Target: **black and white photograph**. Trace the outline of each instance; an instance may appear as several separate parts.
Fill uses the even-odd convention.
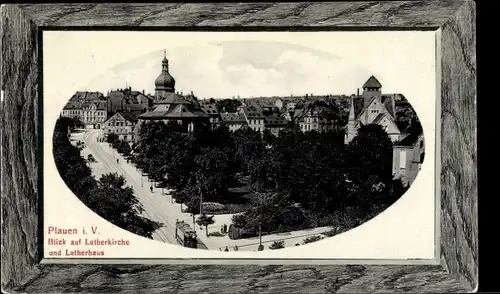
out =
[[[54,126],[52,153],[58,173],[71,192],[94,213],[116,226],[139,236],[182,247],[225,252],[244,251],[256,252],[301,246],[345,233],[381,214],[400,199],[416,180],[424,162],[426,143],[419,115],[412,105],[412,98],[419,99],[427,93],[424,88],[419,94],[418,81],[404,92],[408,77],[395,79],[379,70],[373,71],[352,60],[361,59],[354,53],[347,58],[306,46],[299,33],[283,33],[291,43],[268,40],[218,39],[209,32],[196,34],[202,38],[193,44],[177,45],[171,39],[191,41],[195,38],[187,32],[165,33],[149,33],[174,45],[124,59],[109,71],[87,77],[91,81],[72,92],[61,109]],[[432,69],[431,61],[433,40],[431,34],[423,32],[406,37],[427,51],[418,69],[425,73]],[[348,33],[331,32],[329,36],[356,46],[377,41],[377,33],[366,33],[359,37],[350,37]],[[79,34],[59,32],[57,38],[69,42]],[[145,33],[135,32],[127,40],[140,40]],[[378,41],[394,42],[395,38],[382,34]],[[319,40],[312,33],[304,39]],[[433,108],[423,109],[432,116]],[[372,48],[370,43],[361,54]],[[66,54],[76,53],[69,47]],[[432,211],[427,216],[432,224]],[[338,47],[335,41],[328,46]],[[88,35],[101,33],[83,32]]]
[[[402,1],[367,1],[223,3],[16,3],[0,5],[1,90],[0,97],[1,123],[2,293],[454,293],[485,292],[484,282],[479,283],[477,123],[476,2],[471,0]]]

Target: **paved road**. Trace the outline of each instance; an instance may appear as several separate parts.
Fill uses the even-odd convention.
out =
[[[138,199],[144,208],[142,215],[154,221],[160,222],[165,225],[154,232],[152,239],[173,244],[177,244],[175,237],[175,224],[176,218],[174,212],[165,204],[170,200],[165,196],[161,195],[161,189],[156,189],[152,194],[150,190],[150,184],[144,176],[141,183],[141,175],[135,168],[125,162],[123,158],[106,143],[97,142],[98,131],[88,131],[82,135],[82,139],[85,143],[85,148],[82,153],[85,156],[90,153],[94,156],[97,162],[90,165],[97,180],[102,174],[115,172],[125,177],[128,186],[133,188]],[[115,159],[119,157],[119,164]]]
[[[82,152],[82,156],[86,157],[89,154],[93,154],[97,162],[90,165],[93,173],[98,180],[102,174],[115,172],[125,177],[127,184],[132,187],[135,191],[137,198],[144,208],[143,216],[155,221],[161,222],[165,225],[153,233],[153,239],[164,242],[174,244],[178,244],[175,239],[175,223],[176,219],[184,221],[192,226],[192,215],[181,212],[181,205],[174,202],[169,194],[164,194],[162,189],[154,188],[153,194],[150,190],[151,183],[148,182],[147,177],[142,177],[140,172],[131,164],[126,163],[126,160],[122,157],[106,143],[96,142],[99,135],[99,130],[89,130],[84,133],[73,134],[73,138],[77,140],[81,140],[85,142],[85,147]],[[195,228],[198,232],[198,237],[209,249],[218,250],[227,246],[232,249],[236,244],[241,250],[255,251],[259,243],[259,237],[245,239],[233,240],[229,239],[227,235],[222,237],[207,237],[204,228],[202,229],[197,226]],[[296,231],[285,233],[268,235],[262,236],[262,241],[266,248],[274,241],[279,240],[285,240],[286,247],[294,246],[308,236],[316,235],[331,229],[327,227],[323,227],[306,230]],[[215,224],[208,227],[208,232],[220,231],[221,224],[231,224],[231,215],[215,215]],[[119,157],[119,164],[115,159]]]

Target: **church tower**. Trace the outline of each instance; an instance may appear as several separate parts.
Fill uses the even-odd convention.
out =
[[[164,57],[162,61],[162,69],[161,73],[155,81],[155,96],[156,102],[166,98],[168,95],[168,93],[175,93],[175,79],[170,75],[169,70],[169,62],[166,56],[166,50],[164,50]]]
[[[363,95],[364,101],[363,105],[365,108],[367,104],[373,96],[375,96],[381,101],[382,96],[381,91],[382,84],[372,75],[365,83],[363,86]]]
[[[351,97],[350,102],[348,121],[345,139],[345,144],[346,144],[350,143],[357,133],[357,128],[358,124],[355,116],[354,101],[355,97]]]

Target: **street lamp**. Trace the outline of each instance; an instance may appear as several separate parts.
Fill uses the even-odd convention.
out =
[[[202,209],[203,207],[202,205],[203,201],[202,203],[203,199],[203,193],[200,193],[200,217],[202,214]]]
[[[262,242],[262,217],[263,219],[262,213],[263,199],[263,195],[260,195],[260,211],[259,228],[259,250],[263,247]]]

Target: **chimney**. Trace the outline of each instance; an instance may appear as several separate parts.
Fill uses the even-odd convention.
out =
[[[359,88],[357,88],[357,95],[359,98]]]
[[[391,102],[392,106],[393,115],[395,118],[396,111],[395,102],[396,96],[395,98],[396,94],[394,94],[392,96],[392,100]]]
[[[143,88],[142,94],[143,92],[143,96],[145,94],[145,90]]]

